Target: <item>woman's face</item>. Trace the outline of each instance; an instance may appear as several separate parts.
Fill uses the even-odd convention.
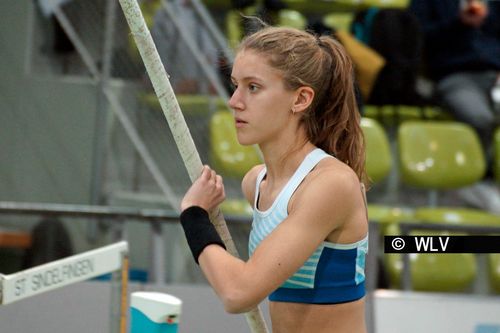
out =
[[[269,65],[266,57],[252,50],[243,50],[238,53],[235,59],[231,77],[235,90],[229,102],[229,106],[234,110],[235,123],[238,141],[243,145],[260,144],[278,141],[283,135],[286,128],[292,126],[292,108],[296,95],[294,91],[286,90],[281,72],[275,69]]]

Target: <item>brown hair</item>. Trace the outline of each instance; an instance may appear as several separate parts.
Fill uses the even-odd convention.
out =
[[[328,36],[317,37],[307,32],[291,28],[279,27],[266,27],[244,38],[238,50],[252,50],[267,56],[268,64],[283,73],[285,88],[295,90],[302,86],[309,86],[314,90],[315,96],[309,109],[303,113],[301,120],[306,129],[307,137],[313,144],[336,157],[351,167],[363,183],[367,182],[365,167],[365,152],[364,139],[360,123],[360,117],[355,98],[353,65],[343,46],[336,40]]]

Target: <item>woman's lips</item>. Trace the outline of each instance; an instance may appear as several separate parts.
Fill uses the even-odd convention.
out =
[[[240,128],[247,124],[247,122],[239,118],[235,118],[235,124],[236,128]]]

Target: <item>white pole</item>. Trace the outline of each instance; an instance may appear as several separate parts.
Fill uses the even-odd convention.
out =
[[[182,113],[155,45],[151,35],[146,25],[139,6],[136,0],[120,0],[120,3],[135,41],[142,58],[164,114],[166,118],[188,173],[192,182],[199,177],[203,166],[200,158]],[[220,209],[217,209],[215,214],[211,218],[212,222],[223,240],[229,252],[234,256],[238,256],[237,250],[229,232]],[[267,328],[260,309],[258,307],[245,314],[245,315],[252,332],[256,333],[267,332]]]

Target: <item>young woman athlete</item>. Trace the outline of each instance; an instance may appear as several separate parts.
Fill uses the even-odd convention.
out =
[[[363,184],[366,178],[364,167],[364,143],[355,98],[352,63],[342,46],[333,38],[326,36],[318,37],[303,31],[287,28],[267,27],[243,39],[236,56],[231,76],[235,90],[228,104],[233,109],[238,141],[243,145],[257,144],[262,152],[265,164],[256,166],[247,173],[242,182],[242,190],[254,209],[252,229],[249,240],[249,258],[246,262],[229,254],[209,220],[207,213],[223,201],[225,196],[221,177],[206,165],[181,202],[181,220],[193,255],[228,312],[236,313],[248,311],[268,296],[273,332],[280,333],[306,332],[365,333],[364,272],[368,227]]]

